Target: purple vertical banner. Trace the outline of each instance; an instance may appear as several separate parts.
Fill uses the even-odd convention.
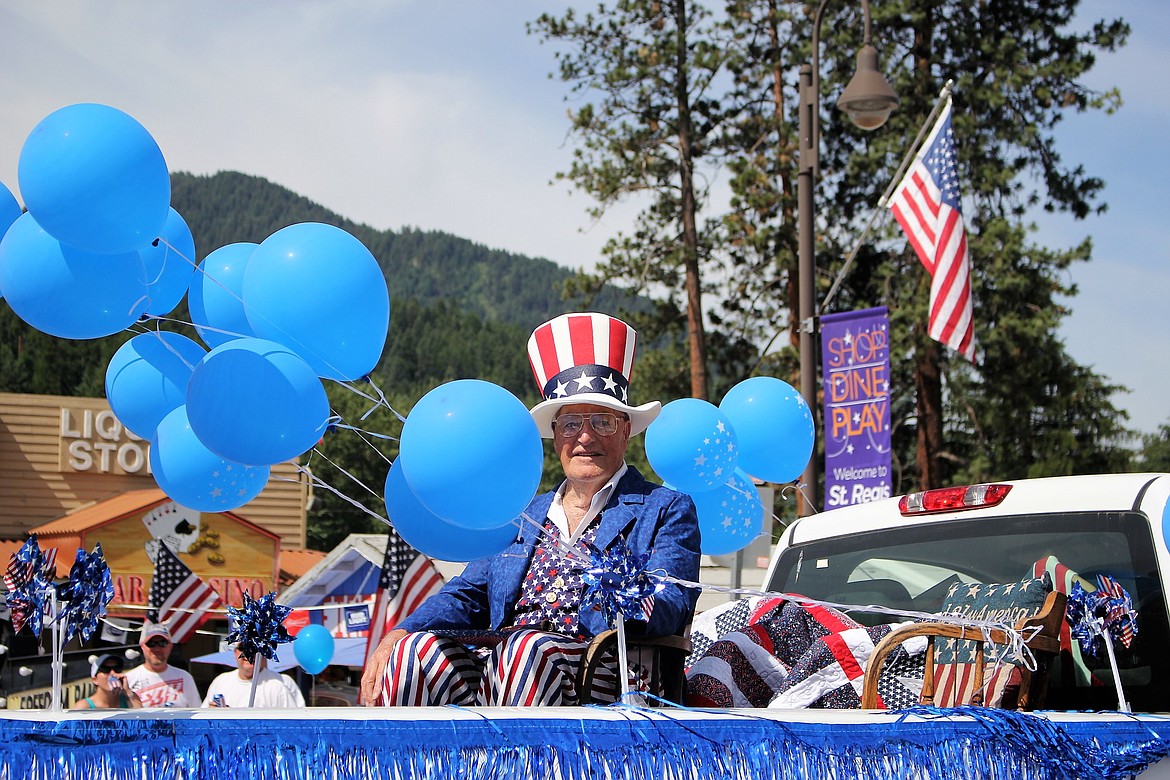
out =
[[[885,306],[858,311],[821,316],[824,399],[825,485],[825,508],[830,509],[887,498],[892,495],[889,386],[890,375],[888,314]]]

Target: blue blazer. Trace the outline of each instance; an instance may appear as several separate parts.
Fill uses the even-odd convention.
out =
[[[700,537],[695,506],[690,497],[647,481],[631,466],[603,508],[595,544],[604,551],[621,537],[633,553],[651,552],[646,571],[662,570],[681,579],[698,582],[700,558]],[[541,533],[539,528],[525,521],[515,541],[499,554],[470,562],[461,575],[453,579],[397,626],[410,631],[445,629],[497,630],[512,625],[514,608]],[[670,584],[657,594],[645,635],[660,636],[681,633],[691,620],[699,594],[698,590]],[[551,492],[535,497],[525,511],[538,525],[545,521],[555,493]],[[600,612],[590,611],[580,616],[581,632],[592,636],[608,629]]]

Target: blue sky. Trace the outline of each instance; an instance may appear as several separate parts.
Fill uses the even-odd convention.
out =
[[[524,22],[568,2],[429,0],[231,1],[126,0],[122,2],[0,0],[0,181],[17,191],[16,165],[24,137],[50,111],[75,102],[105,102],[135,116],[155,136],[172,170],[199,173],[236,170],[268,178],[348,217],[384,230],[410,226],[442,230],[494,247],[551,259],[566,266],[590,265],[607,237],[629,221],[631,206],[594,225],[586,213],[590,201],[551,179],[570,163],[563,85],[546,77],[555,66],[552,49],[524,32]],[[1170,317],[1169,219],[1170,155],[1162,135],[1170,117],[1170,73],[1164,73],[1169,26],[1155,0],[1090,0],[1081,16],[1121,15],[1135,26],[1130,45],[1119,54],[1102,58],[1089,84],[1121,87],[1126,105],[1113,117],[1071,118],[1061,132],[1061,154],[1107,180],[1108,214],[1081,222],[1038,214],[1041,240],[1054,246],[1072,245],[1090,234],[1095,243],[1094,261],[1070,271],[1081,290],[1062,333],[1073,357],[1134,391],[1115,399],[1137,429],[1148,432],[1170,419],[1164,384]]]

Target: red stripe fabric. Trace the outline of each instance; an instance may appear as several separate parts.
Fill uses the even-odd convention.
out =
[[[533,335],[537,352],[540,358],[543,375],[536,374],[536,367],[534,363],[533,367],[534,373],[539,389],[543,392],[544,386],[551,377],[560,372],[556,351],[552,325],[546,324],[538,329]]]
[[[628,328],[618,326],[618,323],[613,323],[609,329],[609,366],[620,368],[622,374],[628,381],[632,372],[632,366],[626,366],[624,358],[627,347]]]
[[[594,344],[593,317],[588,315],[567,317],[572,353],[572,365],[584,365],[597,363],[596,352]],[[562,365],[559,370],[563,370],[570,365]]]

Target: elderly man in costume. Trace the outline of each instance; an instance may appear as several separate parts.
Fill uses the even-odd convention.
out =
[[[578,611],[585,591],[582,556],[565,556],[565,545],[584,551],[587,543],[604,552],[623,540],[632,555],[650,554],[647,571],[658,570],[692,582],[698,578],[700,540],[695,507],[689,496],[648,482],[623,460],[630,437],[643,432],[662,409],[658,401],[632,407],[627,401],[637,333],[624,322],[601,313],[562,315],[536,329],[528,343],[529,358],[544,400],[530,411],[543,437],[552,439],[566,477],[557,490],[534,498],[524,513],[536,522],[522,525],[517,540],[499,554],[469,563],[465,570],[385,636],[370,660],[362,679],[363,702],[393,705],[570,705],[579,702],[574,677],[591,637],[610,628],[599,610]],[[676,585],[667,585],[654,595],[642,630],[647,637],[681,633],[691,619],[698,593]],[[492,466],[484,465],[487,480]]]

